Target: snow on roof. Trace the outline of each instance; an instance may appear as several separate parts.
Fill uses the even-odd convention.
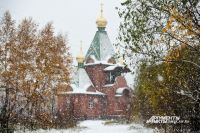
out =
[[[98,91],[94,92],[86,91],[71,91],[67,92],[64,92],[64,94],[81,94],[94,95],[105,95],[105,94]]]
[[[77,70],[78,67],[77,66],[73,66],[72,69],[72,74],[71,75],[72,79],[71,83],[76,84],[78,84],[79,77],[78,74],[78,68]]]
[[[108,60],[110,59],[114,56],[112,55],[108,55],[105,59],[106,62],[110,61]]]
[[[71,86],[73,90],[74,90],[78,87],[74,84],[69,85]]]
[[[125,89],[129,90],[129,88],[127,87],[121,87],[123,88],[119,88],[116,90],[116,94],[122,94]]]
[[[121,97],[123,95],[121,94],[116,94],[115,97]]]
[[[91,86],[93,87],[93,85],[87,73],[84,68],[78,68],[77,76],[76,74],[75,76],[77,77],[78,81],[76,83],[69,85],[71,86],[73,91],[65,92],[58,93],[61,94],[84,94],[99,95],[105,95],[105,94],[98,91],[92,92],[86,90]]]
[[[96,65],[100,64],[109,65],[114,65],[111,63],[106,62],[108,61],[96,61],[93,63],[88,63],[83,65],[85,66]]]
[[[104,71],[109,71],[114,70],[119,66],[116,65],[112,65],[114,66],[109,66],[104,69]]]
[[[125,74],[124,75],[125,80],[126,78],[127,85],[131,88],[133,88],[134,84],[134,75],[130,72]]]
[[[114,65],[106,67],[104,70],[107,71],[115,70],[117,67],[121,67],[121,68],[125,66],[118,64],[114,64]]]
[[[93,85],[87,73],[84,68],[79,68],[78,71],[78,87],[84,89],[88,89],[85,87],[89,86],[88,87],[92,85],[93,87]]]
[[[71,86],[73,90],[74,91],[62,92],[58,93],[61,94],[81,94],[96,95],[106,95],[104,93],[97,91],[93,92],[89,91],[87,91],[87,88],[91,86],[87,85],[86,84],[84,88],[80,88],[75,85],[76,84],[71,84]]]
[[[115,64],[111,63],[109,63],[105,60],[99,61],[97,60],[93,63],[85,63],[84,66],[96,65],[100,64],[107,65],[120,67],[124,67],[124,65],[122,65],[119,63]]]
[[[63,93],[64,95],[67,94],[79,94],[94,95],[105,95],[105,94],[96,90],[95,92],[91,91],[87,91],[87,88],[91,86],[84,85],[86,86],[84,88],[80,88],[75,85],[76,84],[71,84],[71,86],[73,90],[74,91],[60,92],[58,93],[62,95]]]
[[[110,87],[114,85],[115,84],[107,84],[102,87]]]
[[[105,34],[100,34],[100,41],[99,39],[100,43],[100,48],[101,60],[106,60],[108,56],[109,57],[113,56],[115,52],[114,53],[114,49],[107,34],[103,33]]]

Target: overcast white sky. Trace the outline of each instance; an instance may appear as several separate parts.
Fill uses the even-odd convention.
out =
[[[7,10],[9,10],[12,16],[18,24],[24,17],[32,17],[33,19],[38,25],[43,26],[48,22],[53,22],[55,29],[56,33],[60,32],[68,35],[68,38],[71,49],[72,56],[76,56],[79,50],[80,40],[84,41],[83,42],[84,53],[86,53],[89,46],[94,36],[97,29],[95,21],[97,17],[100,13],[100,5],[101,1],[104,3],[104,17],[108,20],[108,24],[106,29],[110,38],[111,42],[114,43],[118,33],[118,28],[120,19],[119,19],[117,11],[115,8],[116,6],[120,6],[120,1],[118,0],[0,0],[0,17]]]

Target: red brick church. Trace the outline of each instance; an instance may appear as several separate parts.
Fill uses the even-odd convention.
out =
[[[127,118],[130,114],[130,110],[131,90],[127,83],[125,78],[125,74],[130,71],[125,66],[119,63],[118,59],[116,59],[113,47],[105,30],[107,23],[106,19],[102,15],[103,11],[101,8],[101,15],[97,18],[96,23],[98,29],[88,50],[86,55],[84,57],[81,46],[79,55],[76,57],[78,64],[75,75],[73,78],[73,82],[70,87],[64,92],[59,92],[57,96],[57,108],[59,112],[64,112],[68,110],[71,110],[75,118],[79,119],[110,118]]]

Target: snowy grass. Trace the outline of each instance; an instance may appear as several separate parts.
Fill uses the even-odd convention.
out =
[[[121,125],[126,124],[127,124],[129,123],[125,120],[117,120],[114,119],[110,120],[106,120],[104,123],[104,125],[116,125],[123,124]]]
[[[81,121],[78,125],[77,127],[68,129],[63,129],[59,130],[55,129],[47,130],[42,130],[42,129],[34,131],[26,131],[26,133],[153,133],[153,129],[143,127],[142,125],[138,124],[130,123],[132,124],[127,124],[119,122],[118,122],[115,120],[110,121],[100,120],[87,120],[85,121]],[[19,131],[14,132],[17,133],[23,133],[25,132]]]

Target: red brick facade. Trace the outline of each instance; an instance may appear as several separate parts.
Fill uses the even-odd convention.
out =
[[[91,80],[94,86],[90,86],[87,90],[88,93],[62,93],[58,94],[58,101],[57,99],[58,106],[58,110],[59,112],[63,112],[67,110],[72,110],[73,114],[77,119],[88,118],[113,118],[122,117],[124,118],[129,117],[130,111],[130,104],[131,90],[127,85],[125,78],[122,76],[118,76],[115,78],[115,82],[112,84],[106,84],[106,80],[108,79],[109,75],[108,73],[104,71],[105,68],[109,66],[108,64],[99,64],[87,65],[86,64],[85,69]],[[104,95],[95,94],[91,93],[91,94],[88,92],[92,92],[96,91],[96,90],[104,94]],[[120,90],[120,94],[116,93]]]
[[[85,56],[83,54],[82,47],[80,48],[80,52],[76,58],[78,63],[78,74],[74,74],[77,79],[72,86],[71,84],[72,89],[66,89],[69,91],[65,92],[59,93],[57,97],[57,103],[58,107],[57,108],[60,113],[68,111],[71,111],[72,115],[78,119],[87,118],[104,118],[129,117],[130,111],[131,90],[128,86],[126,81],[122,73],[129,71],[128,69],[124,68],[124,66],[117,64],[117,60],[115,57],[114,49],[105,30],[107,22],[101,14],[100,19],[96,20],[98,30],[97,30],[92,42]]]

